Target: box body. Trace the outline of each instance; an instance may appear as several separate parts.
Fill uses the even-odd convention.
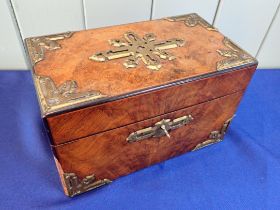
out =
[[[175,156],[221,141],[257,65],[257,61],[196,14],[190,14],[157,20],[77,32],[71,32],[41,37],[27,38],[26,45],[33,68],[32,72],[44,121],[50,140],[56,162],[65,192],[70,197],[111,182],[119,177]]]

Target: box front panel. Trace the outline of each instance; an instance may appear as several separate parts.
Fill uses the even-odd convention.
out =
[[[245,89],[251,78],[255,70],[255,66],[239,70],[238,70],[218,76],[206,79],[202,79],[192,82],[174,86],[127,98],[106,103],[96,106],[89,107],[71,112],[47,118],[48,125],[52,136],[53,144],[56,145],[67,142],[115,128],[123,126],[177,110],[200,103]]]
[[[242,91],[207,102],[140,122],[91,136],[66,144],[54,147],[59,163],[60,163],[64,173],[73,173],[80,179],[93,175],[98,180],[113,180],[121,176],[126,175],[140,169],[184,153],[218,141],[223,137],[228,121],[234,114],[236,108],[242,96]]]

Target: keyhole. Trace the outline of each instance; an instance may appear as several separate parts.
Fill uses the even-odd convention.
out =
[[[164,132],[169,139],[170,137],[170,135],[167,130],[165,125],[161,125],[161,130],[162,128]]]

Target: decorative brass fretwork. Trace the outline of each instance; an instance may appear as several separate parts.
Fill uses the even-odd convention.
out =
[[[103,185],[111,183],[112,182],[108,179],[96,180],[95,175],[87,176],[84,179],[80,180],[78,178],[76,174],[74,173],[65,173],[63,174],[64,178],[64,180],[66,187],[66,191],[67,189],[68,196],[72,197],[79,194],[83,193],[96,188],[103,186]]]
[[[225,134],[233,117],[229,119],[223,124],[223,125],[220,131],[212,131],[209,136],[209,140],[208,138],[207,140],[203,142],[198,144],[192,151],[193,151],[203,148],[212,144],[217,143],[223,140]]]
[[[79,93],[77,90],[78,86],[76,81],[70,80],[66,81],[62,84],[58,86],[56,86],[54,82],[50,77],[46,76],[41,76],[35,75],[35,81],[37,84],[37,88],[39,97],[41,102],[42,108],[43,113],[45,113],[52,109],[58,108],[63,105],[68,103],[68,105],[74,104],[72,103],[83,99],[88,99],[90,98],[91,100],[96,99],[101,97],[105,97],[98,91],[91,91]]]
[[[226,36],[223,41],[224,45],[230,49],[220,49],[216,51],[222,56],[226,57],[227,58],[218,62],[217,63],[217,69],[218,71],[226,69],[243,65],[256,62],[255,58],[254,58],[247,53],[235,44],[229,39]]]
[[[182,21],[184,22],[186,26],[190,27],[194,27],[198,25],[199,25],[207,29],[208,30],[213,31],[217,31],[217,29],[215,28],[210,24],[202,18],[197,14],[196,13],[192,13],[192,14],[183,15],[171,17],[165,18],[166,20],[173,21]]]
[[[44,59],[44,54],[46,50],[53,50],[60,49],[61,47],[58,43],[57,41],[60,40],[71,37],[73,33],[71,32],[65,32],[67,33],[63,33],[46,36],[36,37],[34,37],[26,39],[26,44],[29,52],[30,58],[32,65],[34,65],[38,62]]]
[[[145,128],[132,133],[128,136],[127,140],[129,143],[145,139],[156,137],[161,137],[165,135],[170,138],[169,130],[170,131],[176,129],[183,126],[187,124],[194,119],[193,118],[191,115],[187,115],[179,118],[177,118],[172,121],[169,119],[164,119],[158,122],[152,127]]]
[[[109,40],[110,45],[118,48],[93,54],[89,59],[96,61],[102,62],[114,59],[128,57],[124,64],[125,68],[132,68],[137,66],[140,59],[145,63],[146,67],[152,70],[159,70],[161,66],[159,58],[171,60],[175,59],[175,56],[163,50],[184,46],[184,39],[178,39],[176,38],[157,42],[155,41],[156,37],[153,33],[151,33],[144,35],[143,39],[133,32],[126,32],[124,35],[125,40],[117,39]]]

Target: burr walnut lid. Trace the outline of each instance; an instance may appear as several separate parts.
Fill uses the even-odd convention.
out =
[[[242,67],[254,65],[258,62],[251,56],[237,46],[206,21],[196,14],[189,14],[180,16],[116,26],[75,32],[70,32],[46,36],[27,38],[26,44],[33,70],[33,76],[43,116],[110,101],[116,100],[138,94],[144,93],[180,83],[188,82],[202,78],[214,76],[228,71],[237,70]]]

